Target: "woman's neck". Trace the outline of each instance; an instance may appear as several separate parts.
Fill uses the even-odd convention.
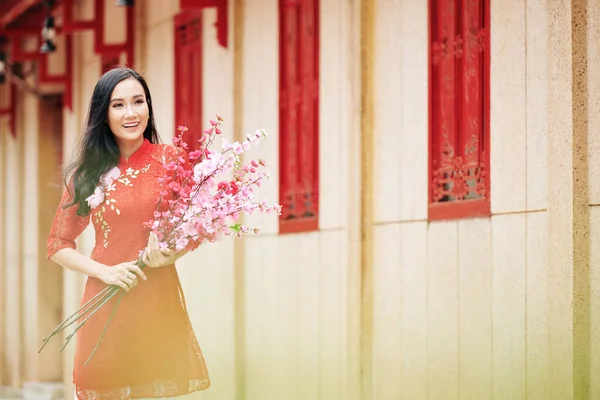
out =
[[[119,150],[121,158],[122,156],[126,160],[142,146],[144,141],[143,135],[141,138],[134,141],[120,141],[117,143]]]

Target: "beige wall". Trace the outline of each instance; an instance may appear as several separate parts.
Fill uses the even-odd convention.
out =
[[[600,326],[599,322],[600,304],[600,213],[598,206],[600,202],[600,177],[598,173],[600,166],[600,137],[599,133],[600,117],[598,113],[600,86],[599,64],[600,60],[600,5],[596,2],[589,2],[587,26],[589,38],[587,46],[587,76],[588,80],[587,93],[589,102],[587,107],[588,127],[588,159],[589,189],[590,261],[590,295],[591,315],[590,366],[591,388],[590,393],[592,398],[600,396]]]
[[[19,286],[23,303],[20,311],[25,315],[37,316],[43,310],[39,310],[40,292],[38,288],[39,281],[38,268],[38,231],[39,223],[38,218],[39,202],[42,198],[38,187],[39,133],[38,100],[36,96],[31,94],[24,94],[20,109],[30,111],[22,114],[19,123],[21,128],[19,134],[23,144],[23,150],[20,161],[23,169],[22,182],[22,216],[20,221],[21,231],[21,246],[20,250],[22,259],[19,270],[21,277]],[[20,339],[24,350],[21,361],[26,368],[22,368],[23,380],[28,381],[37,379],[40,367],[35,347],[39,342],[38,332],[40,328],[37,317],[21,319],[20,324],[22,328]]]
[[[0,120],[0,221],[3,221],[0,225],[0,288],[4,288],[6,284],[5,278],[7,269],[6,258],[6,233],[5,223],[6,207],[7,177],[6,152],[7,142],[9,135],[7,133],[9,129],[8,118],[2,117]],[[0,329],[0,382],[8,382],[6,343],[6,329]],[[5,327],[7,322],[5,308],[6,302],[6,296],[0,296],[0,326]],[[0,89],[0,107],[6,107],[8,102],[8,92],[6,86]]]
[[[2,280],[4,297],[3,324],[4,329],[2,349],[5,356],[4,361],[5,370],[3,377],[6,383],[14,387],[19,387],[21,383],[21,356],[22,342],[21,317],[23,313],[21,291],[21,265],[22,257],[21,253],[22,225],[21,217],[22,191],[22,167],[21,163],[23,142],[22,136],[13,137],[4,133],[3,144],[3,153],[1,159],[4,164],[5,178],[3,182],[5,191],[3,204],[4,208],[2,227],[4,234],[4,264]],[[16,121],[19,121],[19,114]]]
[[[525,398],[545,399],[548,380],[546,309],[548,303],[546,257],[546,219],[547,121],[548,115],[546,87],[552,85],[547,72],[547,41],[548,12],[540,0],[511,0],[508,4],[491,1],[491,192],[492,218],[482,219],[427,223],[428,86],[427,67],[428,14],[426,2],[381,1],[377,3],[376,88],[375,218],[373,398],[444,399]]]
[[[571,28],[571,14],[581,11],[583,3],[550,6],[541,0],[511,0],[507,3],[491,2],[491,144],[492,218],[427,223],[428,82],[427,77],[427,6],[425,1],[376,0],[360,2],[321,0],[320,107],[320,230],[306,234],[279,235],[276,216],[252,216],[247,222],[262,229],[258,237],[207,245],[182,259],[179,268],[192,322],[208,363],[213,387],[194,397],[205,399],[424,399],[572,399],[576,380],[590,375],[592,399],[599,391],[600,340],[596,319],[600,302],[598,253],[600,217],[600,180],[594,173],[599,162],[595,95],[600,84],[594,72],[599,62],[600,6],[588,2],[587,95],[570,96],[578,79],[571,74],[573,52],[570,39],[582,36]],[[204,121],[218,112],[225,116],[224,133],[230,141],[261,127],[272,135],[248,156],[265,158],[273,175],[259,195],[273,199],[278,197],[278,0],[230,1],[229,47],[225,50],[216,43],[215,10],[204,12]],[[35,207],[37,199],[28,199],[23,206],[22,176],[34,177],[36,101],[25,97],[17,141],[3,132],[0,146],[1,268],[2,303],[22,298],[20,292],[35,286],[34,279],[19,286],[20,273],[35,275],[38,247],[20,247],[38,228],[21,220],[21,207]],[[164,142],[171,141],[174,126],[173,21],[178,2],[151,0],[137,4],[136,68],[146,77],[152,91],[157,124]],[[361,154],[360,37],[370,25],[361,25],[361,5],[374,4],[373,117],[373,169],[362,173],[373,178],[373,228],[372,270],[361,271],[361,233]],[[0,313],[4,382],[19,387],[21,378],[42,379],[33,369],[19,375],[19,365],[36,366],[33,334],[20,334],[21,325],[34,329],[38,321],[23,318],[25,309],[35,309],[35,298],[25,297],[22,305],[6,307]],[[75,34],[74,110],[63,114],[63,150],[67,161],[81,132],[93,88],[100,74],[99,57],[93,53],[92,32]],[[63,314],[70,314],[79,303],[84,278],[64,271]],[[576,229],[587,226],[578,213],[578,196],[589,183],[588,237]],[[579,126],[571,107],[588,96],[589,134]],[[372,273],[373,302],[361,307],[361,273]],[[586,336],[585,310],[589,310],[590,364],[582,367],[578,352]],[[70,386],[73,350],[71,345],[63,356],[64,382]],[[90,254],[94,232],[89,228],[79,241],[81,251]],[[372,341],[360,358],[360,334],[372,331]],[[91,18],[91,0],[83,0],[77,13]],[[578,150],[582,145],[589,155],[589,171]],[[577,262],[588,257],[592,269],[578,268]],[[583,287],[587,270],[591,284],[587,297]],[[119,40],[125,32],[114,29],[110,40]],[[367,375],[361,398],[361,366]],[[584,187],[578,180],[585,165]],[[577,251],[586,245],[590,254]]]
[[[351,132],[349,121],[351,109],[350,85],[350,9],[347,3],[325,2],[321,7],[323,39],[321,57],[321,114],[328,117],[321,119],[322,158],[321,173],[321,231],[304,235],[277,236],[278,225],[276,217],[252,216],[247,222],[261,228],[261,235],[248,239],[240,250],[236,250],[235,285],[226,289],[241,290],[244,297],[235,311],[244,316],[235,327],[243,330],[235,346],[242,349],[242,360],[245,364],[241,385],[247,399],[284,398],[296,395],[301,398],[351,399],[357,392],[348,379],[352,364],[349,355],[348,283],[351,278],[347,267],[347,206],[349,143]],[[278,80],[278,14],[276,0],[263,0],[244,7],[242,28],[243,46],[241,84],[241,106],[232,118],[239,118],[240,135],[263,127],[272,134],[268,139],[248,157],[263,157],[270,167],[272,178],[262,189],[259,197],[278,198],[278,160]],[[192,266],[196,257],[205,252],[201,263],[211,267],[203,269],[204,277],[198,275],[197,285],[206,285],[208,290],[193,292],[199,309],[207,305],[205,292],[211,294],[222,287],[223,274],[230,276],[226,266],[232,261],[224,251],[208,246],[196,255],[191,255],[183,262]],[[214,330],[211,315],[216,317],[232,305],[223,296],[215,296],[212,313],[193,320],[201,322],[207,332]],[[219,365],[218,359],[210,359],[210,353],[223,339],[216,341],[202,340],[209,362]],[[231,371],[220,377],[218,369],[214,375],[215,388],[227,379]],[[227,79],[216,79],[220,86],[227,85]],[[227,121],[225,127],[231,127],[234,122]]]
[[[377,123],[376,184],[375,271],[373,398],[432,398],[581,398],[591,380],[590,399],[598,396],[598,301],[597,228],[596,207],[598,198],[596,117],[597,67],[600,8],[594,3],[580,2],[550,6],[539,0],[520,0],[502,4],[492,1],[491,144],[492,217],[487,219],[429,223],[425,222],[427,194],[425,186],[427,139],[426,116],[427,5],[387,1],[378,2],[378,53],[376,97]],[[386,184],[390,179],[400,184],[395,187]],[[401,77],[395,81],[386,78],[393,75]],[[588,189],[590,210],[585,203]]]

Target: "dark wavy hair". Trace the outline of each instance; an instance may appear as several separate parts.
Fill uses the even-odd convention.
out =
[[[123,67],[118,67],[108,71],[99,79],[95,86],[90,103],[84,131],[80,141],[79,150],[76,157],[65,170],[64,179],[72,201],[64,206],[65,208],[78,204],[77,215],[84,216],[89,215],[90,209],[85,199],[93,193],[103,174],[118,165],[120,154],[114,135],[109,126],[107,120],[108,110],[112,93],[117,84],[125,79],[132,78],[136,79],[143,87],[149,111],[149,119],[143,137],[153,143],[158,143],[160,139],[156,130],[150,92],[146,82],[142,76],[132,69]],[[73,179],[73,190],[71,190],[69,183]]]

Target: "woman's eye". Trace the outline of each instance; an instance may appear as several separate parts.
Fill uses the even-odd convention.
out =
[[[144,102],[144,100],[140,99],[135,102],[137,104],[143,104]]]

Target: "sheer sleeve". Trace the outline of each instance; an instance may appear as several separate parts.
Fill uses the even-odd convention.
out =
[[[90,220],[90,215],[84,216],[78,216],[76,213],[79,207],[78,203],[63,210],[64,205],[70,202],[69,191],[65,189],[61,200],[55,215],[50,231],[47,242],[47,257],[49,258],[61,249],[66,248],[76,249],[76,245],[75,240],[85,229],[88,225]]]

